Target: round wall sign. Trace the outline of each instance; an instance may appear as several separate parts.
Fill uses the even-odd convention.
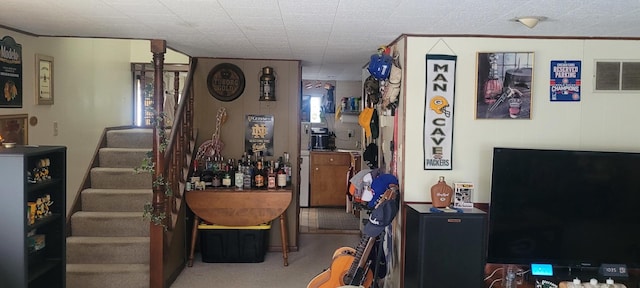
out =
[[[241,69],[236,65],[229,63],[222,63],[215,66],[209,73],[207,79],[207,86],[210,93],[213,97],[221,101],[225,101],[226,102],[234,100],[240,96],[243,92],[245,87],[245,77]]]

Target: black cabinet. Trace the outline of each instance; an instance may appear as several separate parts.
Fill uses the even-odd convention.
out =
[[[409,204],[405,206],[406,232],[404,287],[418,288],[425,287],[441,288],[484,287],[484,269],[486,258],[486,233],[487,217],[486,213],[478,209],[464,209],[464,213],[431,212],[431,204]]]
[[[0,221],[2,229],[0,236],[0,279],[1,287],[35,287],[65,288],[66,260],[65,216],[66,212],[66,147],[60,146],[17,146],[13,148],[0,147],[0,194],[2,198],[0,202]]]

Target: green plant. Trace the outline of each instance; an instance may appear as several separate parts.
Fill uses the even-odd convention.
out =
[[[158,149],[162,152],[164,152],[168,146],[167,141],[166,129],[164,129],[164,121],[166,117],[164,113],[159,113],[154,109],[150,107],[146,107],[148,111],[152,112],[155,116],[152,124],[156,127],[160,140]],[[167,218],[166,212],[157,212],[151,203],[147,202],[144,206],[143,211],[143,219],[150,221],[156,225],[163,226],[165,230],[168,230],[164,220]],[[148,151],[142,160],[140,166],[133,169],[137,173],[150,173],[151,175],[155,175],[156,164],[153,158],[153,151]],[[152,188],[163,187],[164,189],[164,195],[168,197],[173,195],[173,192],[171,188],[170,182],[166,181],[163,175],[158,175],[152,183]]]

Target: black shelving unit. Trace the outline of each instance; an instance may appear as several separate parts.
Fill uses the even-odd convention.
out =
[[[65,231],[66,197],[66,146],[19,146],[12,148],[5,148],[0,145],[0,194],[2,198],[0,202],[0,220],[2,232],[0,238],[0,282],[5,287],[24,287],[35,288],[39,287],[58,288],[64,288],[66,275],[66,235]],[[37,219],[30,224],[28,202],[34,202],[48,194],[53,202],[49,207],[50,214]],[[48,177],[34,183],[35,175],[34,170],[43,164],[47,164]],[[36,250],[31,243],[29,234],[44,235],[44,247]]]

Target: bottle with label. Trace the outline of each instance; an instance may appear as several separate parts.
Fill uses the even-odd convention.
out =
[[[244,179],[243,168],[241,164],[238,164],[238,167],[236,171],[235,172],[234,183],[236,188],[241,189],[243,188],[243,184]]]
[[[291,184],[291,177],[292,169],[289,157],[289,153],[288,152],[284,152],[283,155],[284,160],[283,165],[283,169],[285,170],[287,186]]]
[[[222,175],[218,172],[212,172],[213,174],[212,182],[211,186],[216,187],[216,188],[221,186],[222,185],[221,181]]]
[[[253,188],[253,177],[251,165],[248,164],[251,162],[246,162],[246,166],[245,164],[243,168],[244,169],[243,174],[244,175],[243,182],[243,188],[245,189],[249,189]]]
[[[285,188],[287,185],[287,175],[283,165],[278,168],[276,178],[277,186],[280,188]]]
[[[198,164],[199,162],[198,160],[194,160],[193,163],[193,171],[190,180],[191,185],[192,183],[192,187],[195,187],[196,182],[199,182],[200,180],[201,169]]]
[[[274,170],[274,164],[271,160],[268,172],[267,181],[267,188],[270,189],[276,189],[276,174]]]
[[[232,186],[232,181],[229,166],[227,166],[226,165],[224,174],[222,178],[222,186],[227,188]]]
[[[265,186],[265,175],[263,169],[263,165],[262,161],[258,161],[257,164],[255,172],[254,180],[256,189],[263,189]]]

